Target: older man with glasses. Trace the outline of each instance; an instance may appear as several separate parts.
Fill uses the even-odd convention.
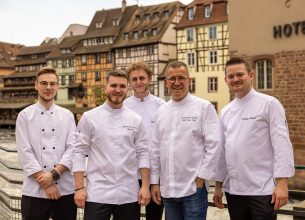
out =
[[[51,217],[55,220],[65,219],[70,220],[76,219],[76,206],[74,203],[74,190],[73,177],[71,172],[72,166],[72,144],[74,140],[75,121],[72,113],[64,108],[57,106],[54,102],[54,98],[58,89],[58,76],[55,69],[51,68],[43,68],[38,71],[35,84],[35,88],[38,92],[38,102],[28,107],[19,113],[16,124],[16,142],[18,155],[25,174],[22,193],[21,206],[22,218],[25,220],[47,220]]]
[[[178,61],[174,61],[167,66],[166,73],[166,80],[167,86],[173,99],[161,106],[158,111],[156,126],[156,134],[153,140],[152,150],[151,171],[151,190],[152,198],[156,203],[160,203],[162,195],[167,220],[199,220],[206,219],[208,201],[207,194],[208,180],[213,179],[215,175],[216,163],[214,162],[218,159],[219,145],[219,134],[218,130],[219,126],[217,114],[213,105],[207,101],[189,94],[189,89],[190,81],[188,69],[185,63]]]

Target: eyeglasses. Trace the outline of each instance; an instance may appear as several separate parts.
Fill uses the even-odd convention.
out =
[[[139,80],[139,81],[143,81],[147,78],[143,76],[139,76],[141,77],[132,77],[131,80],[133,82],[135,82]]]
[[[42,86],[40,87],[47,88],[49,84],[50,88],[53,88],[57,86],[58,84],[58,82],[53,82],[41,81],[38,83]]]
[[[181,76],[177,76],[179,77],[172,77],[165,79],[171,83],[174,83],[178,80],[179,83],[183,83],[186,82],[187,79],[189,79],[189,77]]]

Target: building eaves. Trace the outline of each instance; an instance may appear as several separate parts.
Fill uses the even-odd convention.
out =
[[[7,79],[11,78],[15,78],[30,77],[36,77],[36,72],[34,71],[31,71],[27,72],[16,72],[12,74],[4,76],[3,78]]]
[[[78,47],[74,52],[73,50],[73,54],[77,55],[82,54],[90,54],[94,53],[109,52],[111,51],[111,48],[112,44],[106,44],[108,45],[104,45],[88,46],[84,46],[82,45]]]
[[[31,65],[38,64],[45,64],[46,62],[46,58],[44,57],[41,58],[31,59],[17,60],[15,64],[17,66]]]

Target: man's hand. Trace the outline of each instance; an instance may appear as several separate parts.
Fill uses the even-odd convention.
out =
[[[158,184],[152,184],[151,187],[151,195],[152,199],[156,204],[160,205],[161,203],[161,197],[160,188]]]
[[[75,203],[76,204],[78,208],[83,208],[84,210],[85,206],[86,198],[87,197],[85,189],[86,188],[82,188],[82,189],[77,190],[74,195],[74,199]]]
[[[61,196],[59,191],[56,185],[54,184],[51,185],[45,189],[45,191],[47,195],[48,199],[56,200],[60,198]]]
[[[53,183],[54,185],[54,182],[51,172],[45,172],[41,173],[36,179],[36,182],[44,189],[45,189],[52,185]]]
[[[138,199],[139,203],[141,206],[145,206],[149,204],[151,197],[150,192],[148,187],[143,187],[143,185],[140,189],[139,193],[139,197]]]
[[[205,184],[205,180],[199,177],[198,176],[195,180],[196,186],[198,188],[202,188]]]
[[[275,210],[281,209],[280,208],[288,203],[288,179],[286,178],[280,178],[278,179],[277,180],[277,184],[272,194],[272,199],[271,203],[275,203],[274,207],[274,211]]]
[[[218,182],[216,182],[214,194],[213,199],[214,203],[217,208],[223,209],[224,207],[222,200],[223,194],[222,188],[222,184]]]

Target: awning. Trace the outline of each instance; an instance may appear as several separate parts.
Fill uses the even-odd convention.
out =
[[[0,103],[0,109],[19,109],[24,108],[34,103]]]

